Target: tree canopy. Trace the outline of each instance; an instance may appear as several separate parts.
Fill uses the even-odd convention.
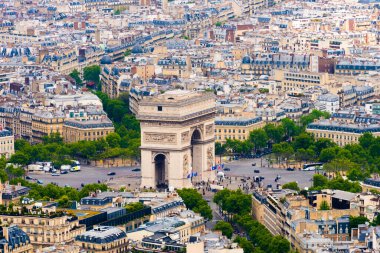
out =
[[[231,239],[231,238],[233,234],[233,229],[232,225],[228,222],[222,221],[218,221],[214,227],[213,230],[221,231],[223,235],[224,235],[228,238]]]
[[[199,193],[194,189],[188,188],[183,188],[185,189],[177,190],[177,192],[179,195],[183,200],[187,208],[191,209],[192,210],[197,213],[199,213],[206,219],[212,219],[212,211],[206,200],[203,199],[201,194]]]

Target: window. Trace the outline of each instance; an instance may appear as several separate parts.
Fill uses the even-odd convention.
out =
[[[162,111],[163,107],[162,109],[162,106],[158,106],[157,109],[158,111]]]

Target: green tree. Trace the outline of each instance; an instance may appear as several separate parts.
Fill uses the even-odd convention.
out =
[[[369,222],[368,218],[364,216],[359,216],[353,217],[355,216],[350,216],[349,221],[349,231],[351,235],[351,229],[356,228],[361,224],[366,224],[364,223]]]
[[[116,133],[111,133],[107,135],[106,140],[109,146],[112,148],[120,147],[121,137]]]
[[[67,195],[63,195],[62,197],[58,199],[58,206],[62,208],[69,208],[71,203],[71,202],[68,196]]]
[[[68,75],[71,77],[75,80],[77,86],[78,85],[82,85],[82,80],[80,76],[80,72],[76,69],[75,69]]]
[[[218,27],[222,26],[222,22],[219,21],[214,24]]]
[[[11,165],[6,168],[6,172],[8,176],[9,179],[18,178],[24,176],[25,172],[24,169],[16,167],[15,167]]]
[[[61,133],[55,132],[54,132],[49,135],[43,136],[42,139],[44,144],[54,143],[57,144],[61,144],[63,143],[63,139],[60,134]]]
[[[271,123],[268,124],[264,126],[264,130],[266,133],[269,139],[272,143],[280,143],[284,136],[284,130],[282,126],[281,125],[277,126]]]
[[[99,84],[101,70],[100,66],[96,65],[92,65],[92,66],[85,67],[83,70],[83,77],[87,82],[91,82],[91,81],[95,83],[95,84]]]
[[[375,139],[375,138],[372,133],[368,132],[365,133],[361,136],[359,138],[359,143],[363,148],[367,148],[371,146],[374,143]]]
[[[299,148],[295,154],[296,161],[297,160],[301,162],[304,161],[310,161],[315,159],[316,155],[315,151],[311,148],[306,149],[300,148],[300,150]]]
[[[362,181],[369,177],[370,176],[368,172],[363,170],[359,168],[352,168],[348,171],[347,176],[347,178],[352,181]]]
[[[319,210],[330,210],[330,207],[328,203],[326,202],[328,201],[323,200],[320,205]]]
[[[125,57],[126,55],[126,57],[131,55],[132,52],[131,49],[127,49],[124,54]]]
[[[223,221],[218,221],[214,227],[214,229],[212,230],[221,231],[223,235],[230,239],[232,239],[231,238],[233,234],[233,228],[231,224],[227,222]]]
[[[316,188],[323,188],[327,186],[328,180],[325,176],[319,174],[315,174],[313,177],[313,187]]]
[[[28,155],[23,152],[19,151],[12,155],[9,161],[11,163],[20,165],[24,166],[28,164],[29,164],[30,158]]]
[[[301,133],[301,134],[295,137],[294,140],[293,145],[295,150],[297,150],[301,148],[306,149],[307,149],[314,144],[314,138],[310,135],[306,133]]]
[[[130,203],[125,206],[126,209],[128,213],[134,212],[144,209],[145,206],[140,202],[132,202],[134,203]]]
[[[179,190],[176,191],[183,200],[187,208],[199,213],[206,219],[212,219],[212,211],[207,202],[203,199],[201,194],[196,191],[195,189],[186,188]]]
[[[380,215],[378,214],[373,220],[372,224],[375,226],[379,226],[380,224]]]
[[[346,159],[342,158],[337,158],[323,165],[323,169],[327,172],[329,172],[335,174],[336,176],[341,174],[342,172],[347,171],[351,169],[357,169],[358,167],[358,165]]]
[[[281,124],[285,132],[285,136],[289,138],[295,136],[299,133],[300,130],[298,126],[292,120],[288,118],[285,118],[281,120]]]
[[[341,148],[339,147],[328,147],[326,148],[321,150],[319,157],[319,160],[322,162],[328,162],[334,159],[337,155],[337,154]]]
[[[296,191],[300,191],[300,189],[297,183],[298,182],[288,182],[290,183],[286,183],[282,185],[282,188],[285,189],[290,189]]]
[[[254,147],[256,150],[259,149],[266,147],[269,139],[266,133],[263,129],[256,129],[251,132],[249,137],[251,142],[253,143]]]
[[[237,236],[234,241],[236,243],[243,249],[244,253],[253,253],[255,249],[253,245],[247,238],[243,237]]]
[[[281,142],[277,144],[274,144],[272,148],[273,153],[282,159],[286,159],[286,163],[288,163],[289,158],[294,155],[294,150],[292,146],[292,145],[287,142]]]
[[[314,109],[310,114],[302,116],[300,120],[301,124],[305,127],[309,124],[313,122],[314,120],[322,118],[329,119],[331,115],[327,112],[325,112]]]
[[[220,162],[222,162],[222,156],[225,154],[226,150],[225,146],[222,144],[218,142],[215,142],[215,155],[218,155],[220,158]]]
[[[19,139],[15,140],[15,149],[16,151],[21,150],[29,149],[31,145],[30,144],[30,143],[23,139]]]
[[[315,151],[318,156],[320,155],[321,151],[327,148],[332,148],[336,146],[336,144],[332,141],[329,139],[325,138],[321,138],[314,142]]]
[[[251,203],[252,199],[250,195],[246,194],[245,194],[239,189],[235,191],[233,191],[228,189],[224,189],[222,190],[217,192],[214,196],[213,201],[219,205],[222,209],[230,214],[237,214],[242,215],[248,213],[250,213],[251,209]]]

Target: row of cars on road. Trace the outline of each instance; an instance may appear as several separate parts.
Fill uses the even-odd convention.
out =
[[[115,176],[116,174],[116,172],[108,172],[107,175],[110,176]],[[142,170],[140,168],[136,168],[131,170],[133,171],[131,172],[138,172]]]
[[[29,173],[30,172],[39,172],[52,173],[52,176],[59,176],[62,174],[66,174],[69,172],[77,172],[81,171],[81,166],[80,162],[75,160],[71,160],[71,164],[66,164],[62,165],[58,168],[51,162],[37,162],[34,164],[29,164],[27,168]]]

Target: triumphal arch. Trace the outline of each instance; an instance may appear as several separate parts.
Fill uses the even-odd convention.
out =
[[[211,180],[215,180],[215,171],[211,171],[214,164],[214,119],[216,111],[215,98],[213,93],[209,92],[201,92],[178,90],[174,90],[155,96],[144,97],[139,100],[136,113],[141,125],[141,170],[142,178],[141,187],[165,188],[170,187],[179,188],[192,187],[195,182]]]

